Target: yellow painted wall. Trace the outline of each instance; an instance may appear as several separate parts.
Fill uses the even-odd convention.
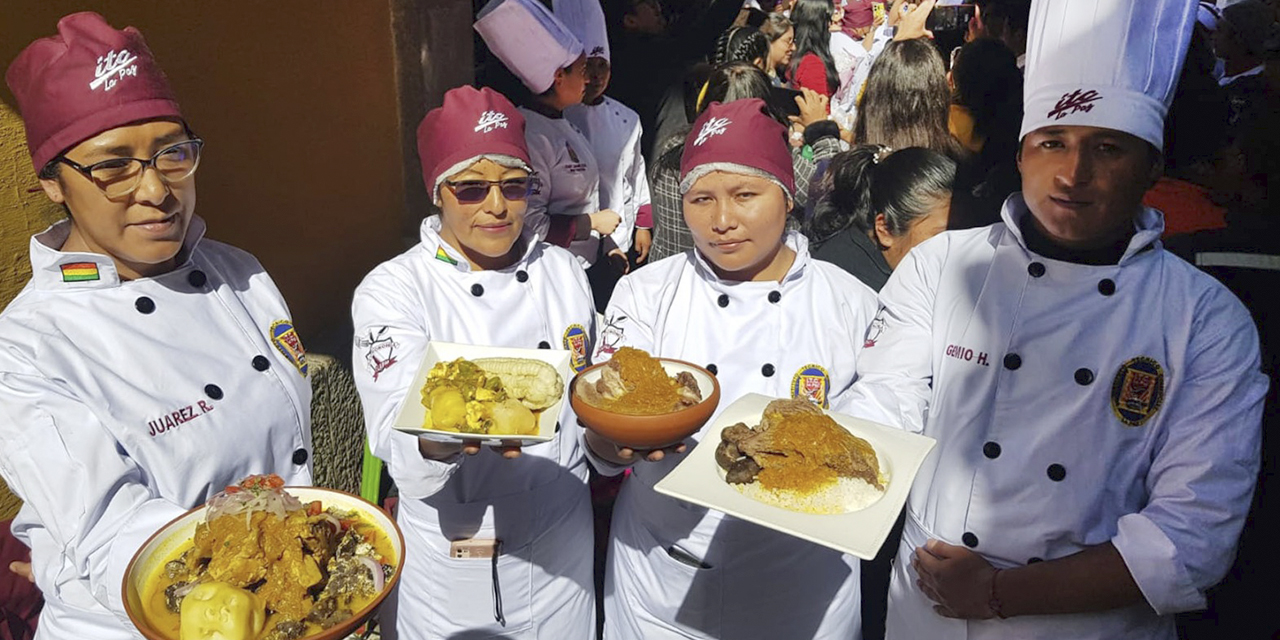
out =
[[[7,305],[30,279],[30,265],[28,257],[28,244],[30,236],[63,217],[63,210],[49,201],[43,193],[26,193],[28,189],[39,185],[33,174],[20,118],[4,104],[0,102],[0,307]],[[20,504],[0,480],[0,520],[10,519],[16,512]]]

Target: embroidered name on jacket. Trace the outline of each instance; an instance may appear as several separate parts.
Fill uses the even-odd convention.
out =
[[[148,421],[149,436],[156,437],[192,420],[212,411],[214,407],[201,399],[196,404],[183,407],[153,420]]]
[[[137,76],[136,56],[126,50],[122,50],[118,52],[114,51],[98,58],[94,74],[94,80],[89,83],[89,88],[94,91],[100,87],[105,91],[110,91],[122,79],[127,76]]]

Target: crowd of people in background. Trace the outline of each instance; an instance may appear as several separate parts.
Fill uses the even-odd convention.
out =
[[[370,272],[355,294],[353,360],[372,453],[386,462],[400,497],[397,517],[410,551],[398,591],[383,611],[384,635],[408,638],[865,638],[896,638],[1003,637],[1168,637],[1176,619],[1180,638],[1256,638],[1276,566],[1276,429],[1280,242],[1270,202],[1280,174],[1280,1],[1134,0],[1124,3],[1150,24],[1093,24],[1059,0],[495,0],[476,3],[477,85],[452,89],[418,128],[418,150],[431,203],[417,246]],[[64,598],[46,610],[47,636],[127,637],[118,599],[121,548],[202,499],[201,490],[266,470],[309,484],[305,359],[280,345],[291,325],[263,339],[235,327],[289,316],[277,291],[251,256],[200,237],[205,223],[191,213],[200,145],[147,52],[144,89],[118,91],[131,110],[113,121],[92,93],[50,124],[63,64],[49,46],[30,48],[6,76],[19,100],[42,187],[72,217],[34,240],[33,262],[46,276],[5,311],[0,394],[0,471],[31,506],[14,530],[38,555],[13,569]],[[394,361],[361,367],[367,351],[391,341],[401,362],[417,362],[431,340],[504,347],[566,348],[578,370],[626,345],[705,365],[731,400],[748,392],[787,395],[793,371],[820,370],[825,390],[814,402],[927,434],[940,442],[936,460],[879,555],[869,562],[657,494],[654,487],[687,448],[633,452],[579,426],[567,401],[554,441],[526,447],[434,443],[395,430],[391,424],[415,371]],[[284,376],[286,390],[217,419],[260,449],[252,461],[222,443],[195,443],[210,461],[200,475],[166,462],[173,440],[67,436],[37,447],[17,424],[112,423],[67,396],[81,386],[132,399],[148,380],[85,381],[80,363],[112,350],[70,317],[87,312],[127,323],[152,318],[158,302],[181,323],[212,326],[202,347],[244,375],[201,387],[209,398],[263,393],[257,373]],[[1066,20],[1109,32],[1169,59],[1119,61],[1122,70],[1087,72],[1038,57]],[[90,223],[102,196],[174,202],[163,243],[99,242]],[[137,287],[179,270],[182,282],[132,293],[123,312],[100,291],[90,304],[59,297],[71,252],[113,285]],[[999,460],[1024,463],[1053,489],[1082,476],[1098,482],[1054,503],[1009,507],[991,495],[1029,484],[1005,471],[972,470]],[[1095,192],[1140,211],[1072,246],[1044,211],[1086,211]],[[136,31],[115,31],[97,14],[76,14],[60,23],[61,45],[83,57],[100,43],[146,49]],[[1056,367],[1068,367],[1068,390],[1110,390],[1111,404],[1038,407]],[[965,372],[928,360],[952,340],[989,341],[992,360]],[[1108,432],[1095,457],[1071,432],[1076,421],[1111,415],[1133,429]],[[502,539],[492,562],[464,563],[446,555],[452,539]],[[172,285],[204,292],[230,280],[259,283],[237,289],[235,310],[197,296],[171,301]],[[104,184],[101,145],[125,150],[136,174]],[[1131,357],[1116,371],[1065,360],[1093,349]],[[1176,410],[1235,439],[1241,451],[1176,422]],[[1114,111],[1084,86],[1122,88],[1131,108]],[[1045,413],[1046,435],[994,431]],[[1200,527],[1231,537],[1243,527],[1234,564],[1231,541],[1195,542]],[[78,339],[43,352],[45,323]],[[43,485],[63,466],[81,472],[55,494]],[[1063,362],[1037,363],[1031,340],[1042,338]],[[1060,97],[1051,74],[1089,78]],[[1066,302],[1033,288],[1048,281],[1075,297]],[[1170,252],[1214,276],[1246,305],[1178,260]],[[31,351],[69,364],[50,374]],[[1139,521],[1131,506],[1167,500]],[[1164,367],[1129,346],[1161,350]],[[1058,326],[1074,314],[1094,327]],[[1016,447],[1056,456],[1026,460]],[[1037,539],[1033,524],[1062,527]],[[1255,446],[1262,415],[1260,480]],[[1058,330],[1022,327],[1029,317]]]

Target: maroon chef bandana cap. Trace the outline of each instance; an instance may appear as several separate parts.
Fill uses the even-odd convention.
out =
[[[157,65],[140,32],[130,26],[121,31],[111,27],[101,15],[90,11],[65,16],[58,22],[58,35],[35,41],[20,53],[6,71],[6,82],[14,95],[25,125],[28,144],[37,173],[55,157],[78,144],[105,131],[132,123],[163,118],[182,119],[181,112],[164,73]]]
[[[505,96],[489,88],[476,89],[470,86],[461,86],[445,93],[443,106],[428,112],[417,130],[418,152],[423,169],[424,183],[434,200],[441,180],[466,168],[473,161],[485,156],[505,156],[519,160],[527,167],[530,162],[524,135],[525,119]]]
[[[682,192],[687,189],[685,179],[698,167],[709,164],[725,165],[724,170],[732,172],[735,166],[758,170],[776,179],[785,189],[789,198],[795,192],[792,159],[787,145],[785,127],[769,115],[764,101],[758,98],[749,98],[725,103],[713,102],[695,121],[685,143],[680,166]]]

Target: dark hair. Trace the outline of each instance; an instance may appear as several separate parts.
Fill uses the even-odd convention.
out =
[[[51,161],[44,165],[38,173],[38,178],[42,180],[49,180],[57,178],[60,173],[61,163],[55,161]]]
[[[769,42],[771,44],[783,36],[788,30],[792,29],[794,25],[788,17],[781,13],[769,13],[767,18],[759,27],[760,32],[765,35]]]
[[[830,50],[830,25],[833,14],[832,0],[798,0],[790,13],[790,18],[795,27],[795,49],[788,72],[789,78],[795,78],[796,71],[802,59],[808,54],[815,54],[824,66],[829,93],[833,93],[840,88],[840,80]]]
[[[769,101],[773,88],[767,75],[761,70],[749,62],[733,61],[716,67],[712,71],[707,83],[705,95],[699,106],[699,113],[713,102],[726,103],[749,98],[759,98],[765,101],[767,111],[774,119],[787,126],[789,122],[770,106]],[[660,154],[657,164],[678,170],[684,144],[680,143]],[[691,126],[685,126],[671,136],[683,141],[691,130]]]
[[[949,132],[950,91],[947,86],[943,62],[936,48],[926,38],[890,42],[872,65],[862,97],[859,101],[853,136],[858,144],[878,144],[897,149],[924,147],[956,157],[964,156],[963,148]]]
[[[1173,177],[1186,179],[1191,177],[1198,163],[1214,161],[1218,151],[1226,145],[1230,137],[1229,116],[1230,107],[1226,92],[1212,75],[1216,59],[1205,30],[1197,24],[1192,34],[1181,75],[1165,121],[1164,134],[1165,173]]]
[[[900,236],[907,232],[914,221],[925,215],[938,200],[950,200],[957,169],[956,162],[944,154],[917,146],[892,152],[888,148],[877,145],[861,145],[833,157],[820,185],[821,196],[815,207],[814,217],[807,223],[806,233],[815,242],[822,242],[851,227],[865,234],[874,229],[877,214],[884,214],[890,235]]]
[[[956,104],[966,107],[974,117],[974,131],[985,140],[982,152],[983,159],[990,159],[991,163],[1014,158],[1017,153],[1022,111],[1023,74],[1017,66],[1015,54],[1002,42],[992,38],[980,38],[964,45],[959,51],[951,71],[955,89],[953,99]]]
[[[750,63],[759,58],[767,61],[769,50],[769,43],[766,37],[757,30],[746,27],[731,27],[720,35],[716,42],[712,60],[713,65],[720,65],[733,61],[742,61]]]

